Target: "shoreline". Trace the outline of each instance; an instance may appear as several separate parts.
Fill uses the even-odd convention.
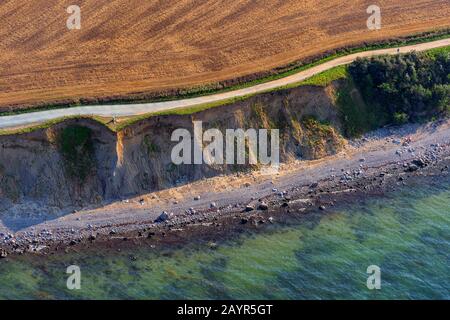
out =
[[[147,195],[145,202],[141,197],[119,201],[97,209],[88,209],[52,219],[48,217],[41,223],[19,229],[15,233],[0,225],[1,253],[5,259],[21,254],[34,255],[63,254],[68,252],[93,248],[118,249],[122,247],[145,245],[155,248],[166,244],[170,245],[204,237],[213,239],[237,230],[256,228],[262,224],[275,223],[288,216],[307,217],[310,212],[323,211],[325,215],[329,208],[345,202],[378,195],[408,186],[410,182],[427,177],[434,179],[448,176],[450,164],[450,120],[443,120],[423,125],[411,124],[400,127],[379,129],[362,138],[351,141],[342,153],[319,160],[311,161],[298,161],[283,165],[279,174],[273,177],[266,176],[259,172],[213,178]],[[172,217],[161,223],[154,223],[164,210]],[[195,194],[201,195],[199,200]]]

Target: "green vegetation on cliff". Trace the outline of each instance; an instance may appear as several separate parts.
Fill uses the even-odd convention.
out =
[[[361,93],[366,104],[372,106],[371,111],[377,113],[378,125],[393,124],[400,124],[410,121],[423,121],[447,114],[450,110],[450,55],[446,53],[440,53],[436,55],[410,53],[397,56],[382,56],[369,59],[359,59],[349,66],[349,71],[356,86]]]
[[[348,67],[349,76],[337,92],[337,102],[340,108],[344,134],[350,137],[354,137],[385,125],[402,124],[408,122],[421,122],[448,115],[450,111],[450,48],[446,47],[422,53],[415,52],[396,56],[381,56],[357,60]]]
[[[92,137],[92,130],[86,127],[76,125],[63,128],[59,136],[59,149],[64,160],[64,164],[67,174],[73,178],[79,179],[79,181],[83,182],[94,168],[94,160],[95,158]]]

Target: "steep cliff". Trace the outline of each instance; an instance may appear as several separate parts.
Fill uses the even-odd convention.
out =
[[[96,121],[87,119],[75,119],[64,121],[49,128],[23,134],[0,136],[0,211],[31,210],[53,211],[102,203],[187,183],[201,178],[258,168],[250,165],[174,165],[171,158],[171,150],[178,143],[170,141],[173,131],[181,128],[193,132],[193,121],[203,121],[203,131],[214,127],[225,134],[226,129],[280,129],[280,158],[283,163],[298,159],[314,159],[335,153],[342,148],[341,123],[335,97],[336,83],[327,87],[303,87],[263,94],[238,102],[187,115],[154,116],[131,125],[118,132],[114,132]]]

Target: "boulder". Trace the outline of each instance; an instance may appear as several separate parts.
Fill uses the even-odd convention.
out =
[[[256,209],[251,205],[247,205],[245,209],[246,212],[250,212]]]
[[[266,203],[262,202],[263,203],[259,204],[258,209],[261,210],[268,210],[269,208],[269,207]]]
[[[167,221],[170,217],[168,213],[165,211],[163,211],[159,217],[154,221],[157,223],[159,223]]]
[[[412,164],[417,166],[421,168],[424,168],[426,165],[425,161],[424,161],[421,159],[416,159],[412,161]]]
[[[314,184],[313,182],[310,186],[311,189],[314,189],[318,187],[319,185],[316,181]]]

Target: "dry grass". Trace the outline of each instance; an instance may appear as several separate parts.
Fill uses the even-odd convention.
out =
[[[122,0],[77,0],[82,9],[82,31],[67,31],[65,24],[68,15],[65,10],[73,0],[39,0],[27,1],[3,0],[0,5],[0,110],[6,111],[5,106],[13,108],[85,97],[110,97],[139,92],[148,92],[196,86],[234,78],[267,70],[335,48],[442,28],[450,27],[450,7],[447,0],[378,0],[383,12],[383,31],[369,32],[364,24],[367,18],[366,9],[374,1],[358,0],[223,0],[166,0],[162,1]]]

